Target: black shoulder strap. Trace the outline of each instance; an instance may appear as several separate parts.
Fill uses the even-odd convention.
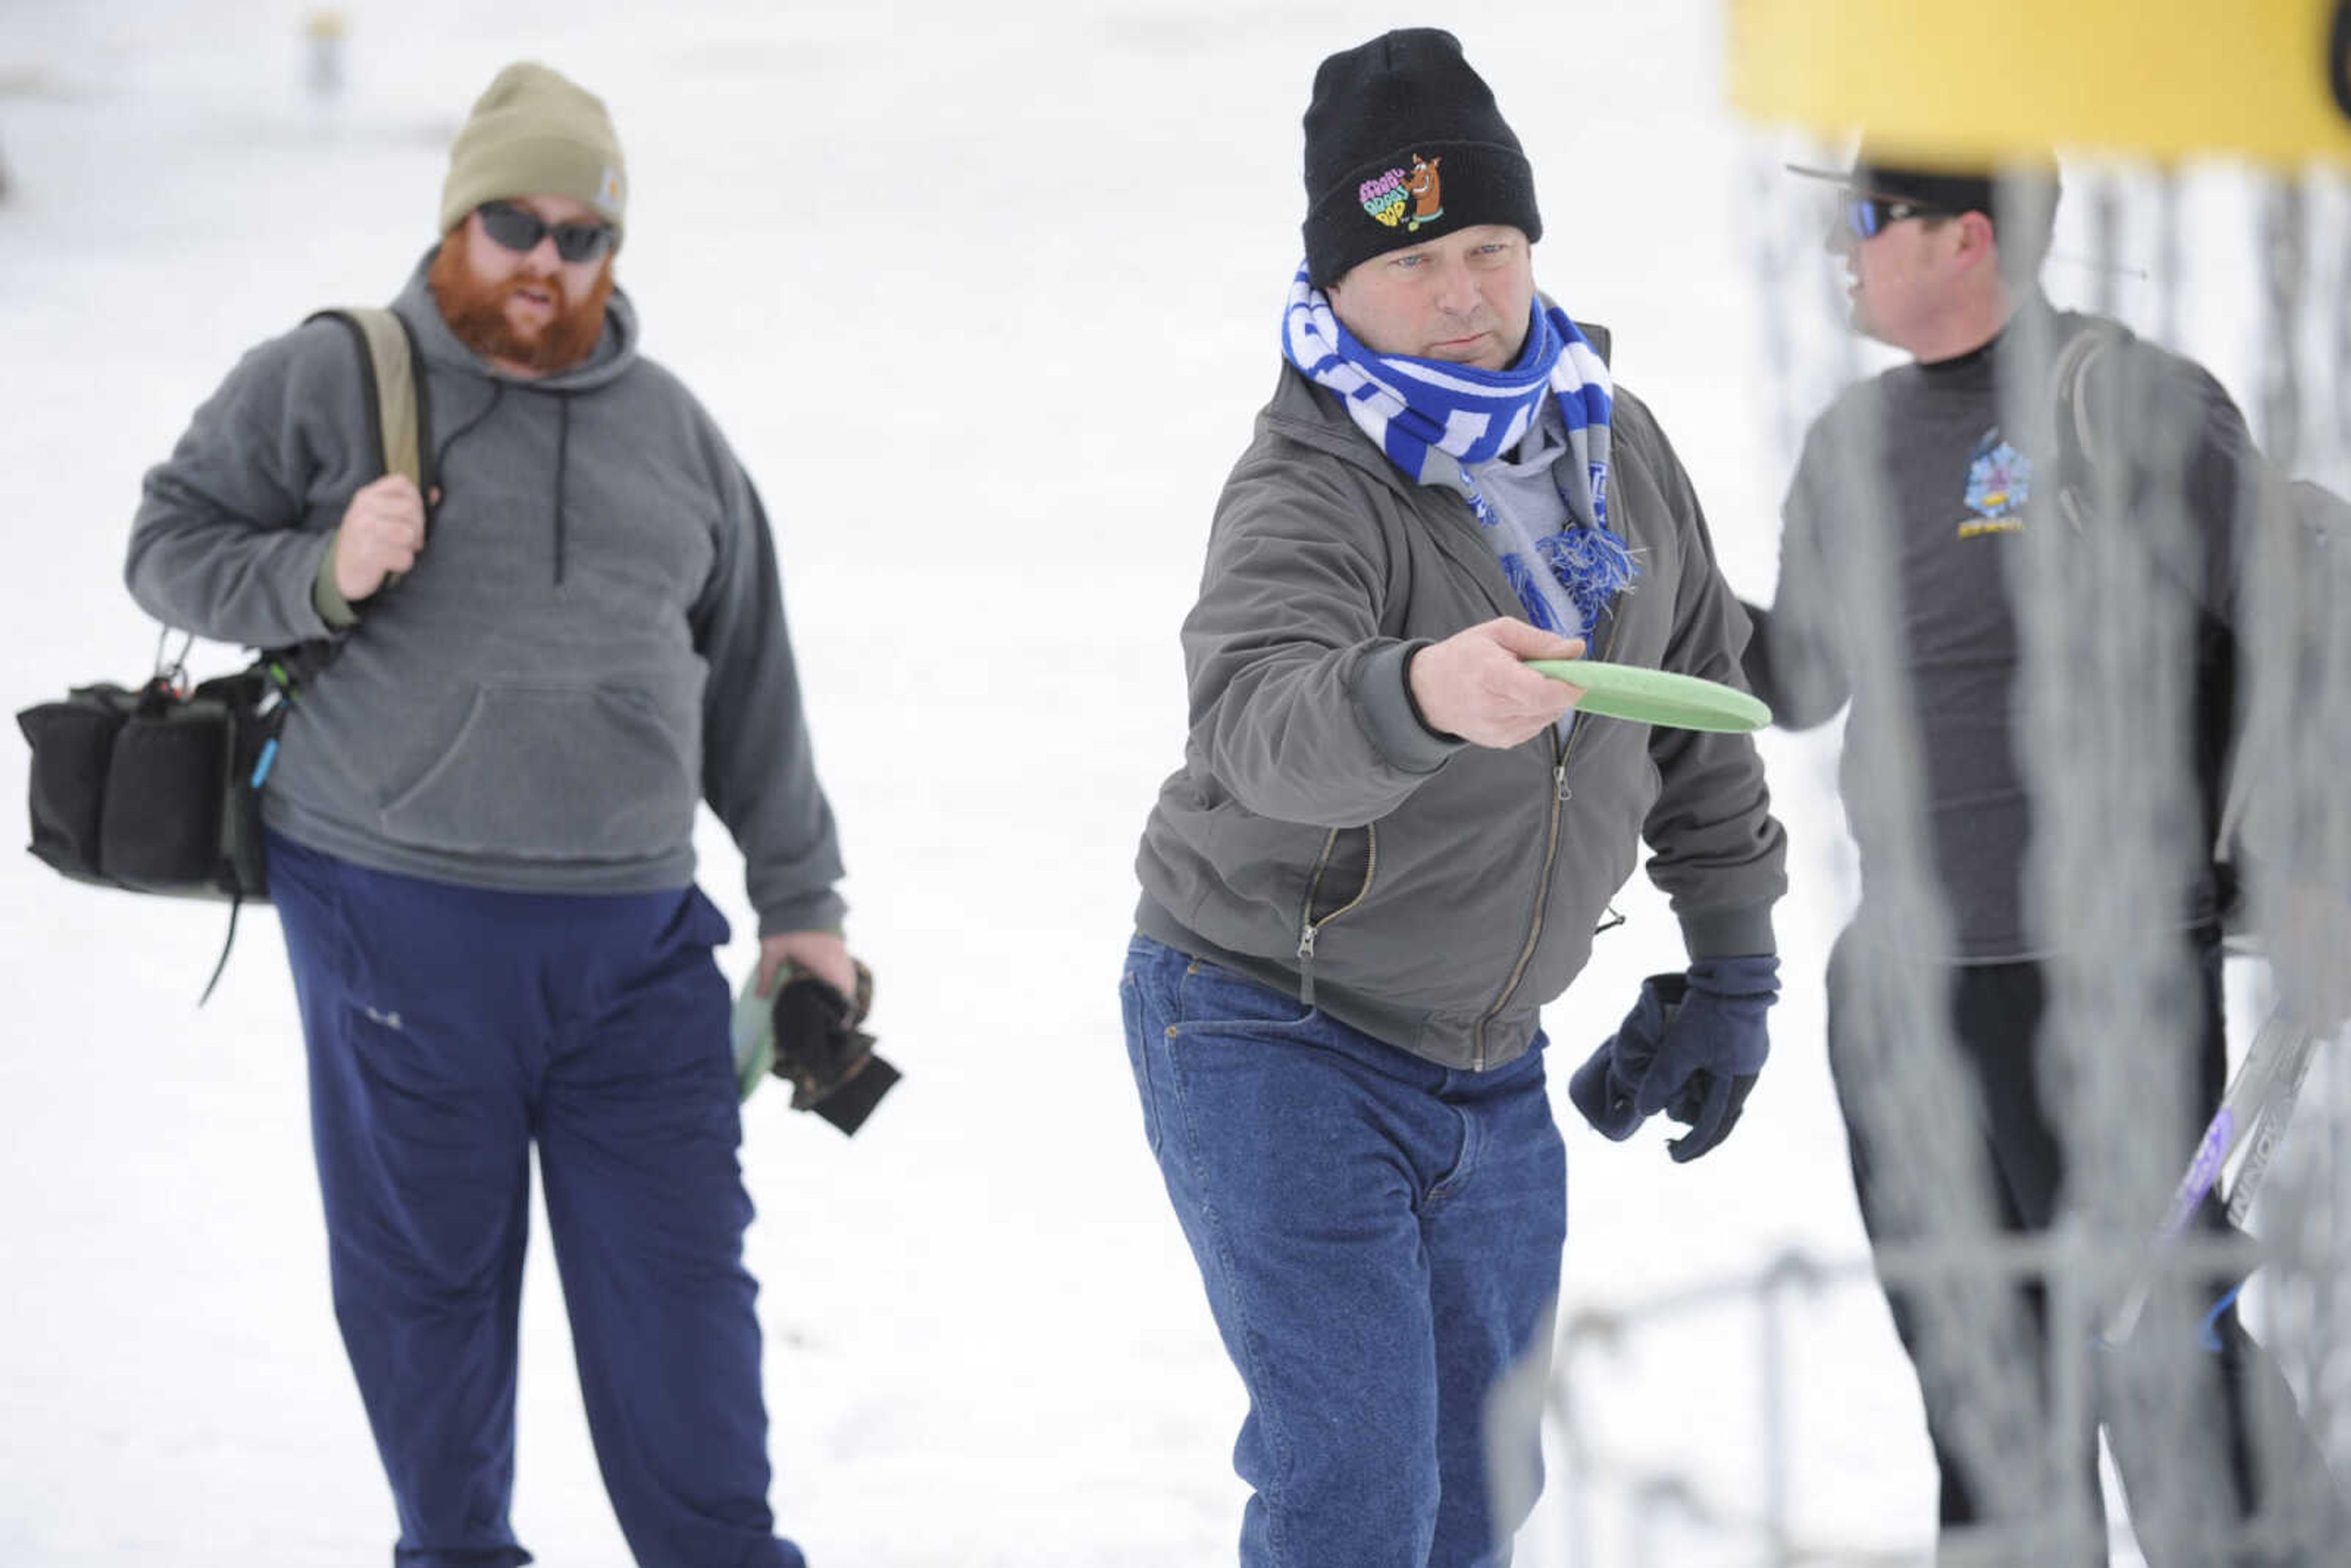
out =
[[[427,381],[412,329],[395,311],[379,306],[325,308],[306,319],[305,323],[325,319],[340,323],[350,337],[359,357],[375,469],[379,474],[405,474],[426,499],[428,516],[436,479],[433,455]],[[264,653],[263,666],[286,697],[317,674],[340,649],[340,641],[329,639]]]
[[[428,497],[434,486],[427,386],[412,329],[395,312],[382,307],[334,308],[316,313],[308,320],[330,319],[340,322],[351,336],[364,371],[362,386],[373,437],[376,467],[383,474],[405,474]]]

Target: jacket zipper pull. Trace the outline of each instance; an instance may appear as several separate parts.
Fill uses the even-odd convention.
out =
[[[1567,758],[1563,754],[1556,763],[1553,770],[1555,795],[1558,801],[1563,804],[1573,800],[1573,792],[1566,780]]]
[[[1297,953],[1301,967],[1300,1001],[1301,1005],[1311,1008],[1314,1006],[1314,990],[1312,967],[1316,937],[1316,928],[1311,919],[1301,925],[1301,933]]]

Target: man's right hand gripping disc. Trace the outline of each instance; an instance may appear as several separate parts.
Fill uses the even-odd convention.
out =
[[[846,1134],[854,1134],[902,1075],[874,1051],[875,1039],[860,1027],[870,1010],[873,980],[868,967],[858,963],[856,996],[849,997],[807,970],[788,962],[779,971],[771,995],[759,997],[756,970],[739,993],[733,1018],[733,1046],[739,1098],[746,1101],[770,1073],[791,1083],[793,1109],[812,1111]]]

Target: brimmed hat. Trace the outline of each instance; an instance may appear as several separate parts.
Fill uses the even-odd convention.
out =
[[[1855,196],[1906,202],[1933,213],[1954,215],[1977,211],[1998,225],[2003,188],[2027,181],[2043,184],[2046,192],[2046,210],[2053,211],[2061,187],[2055,158],[2043,154],[1990,168],[1959,164],[1935,165],[1915,160],[1897,159],[1864,140],[1851,169],[1839,169],[1788,164],[1788,171],[1803,177],[1836,183]]]

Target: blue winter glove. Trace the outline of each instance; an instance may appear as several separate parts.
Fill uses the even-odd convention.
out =
[[[1570,1079],[1570,1098],[1593,1128],[1615,1142],[1627,1138],[1660,1109],[1692,1131],[1668,1145],[1672,1159],[1683,1164],[1710,1151],[1730,1133],[1769,1052],[1766,1015],[1778,992],[1778,960],[1773,955],[1694,960],[1684,976],[1652,976],[1620,1029]]]

